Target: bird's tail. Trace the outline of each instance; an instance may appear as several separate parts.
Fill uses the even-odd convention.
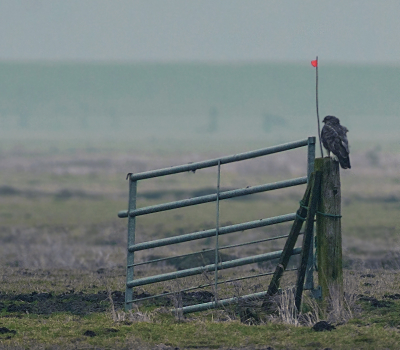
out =
[[[345,158],[341,157],[338,157],[339,162],[341,167],[344,169],[349,169],[351,168],[350,161],[349,157]]]

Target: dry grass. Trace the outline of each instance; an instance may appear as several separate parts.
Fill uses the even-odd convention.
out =
[[[128,323],[143,322],[148,322],[148,323],[152,322],[152,319],[154,312],[152,313],[144,311],[140,311],[138,306],[134,304],[133,306],[132,304],[133,310],[129,310],[126,312],[121,310],[115,311],[112,305],[112,310],[111,312],[113,321],[117,323],[122,322]]]

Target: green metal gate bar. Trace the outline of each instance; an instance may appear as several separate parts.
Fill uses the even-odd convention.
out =
[[[215,268],[215,264],[211,264],[209,265],[187,269],[153,276],[137,279],[128,282],[127,285],[130,288],[169,280],[201,274],[205,272],[213,271]],[[274,252],[261,254],[243,258],[228,261],[217,264],[217,269],[220,270],[241,266],[254,263],[262,262],[279,258],[281,255],[282,251],[276,251]],[[295,248],[292,252],[292,256],[296,255],[301,253],[301,248]]]
[[[189,206],[217,201],[217,194],[211,194],[193,198],[145,207],[129,211],[129,215],[133,217],[163,211],[181,208]],[[301,177],[288,180],[240,189],[227,191],[219,193],[219,200],[229,199],[241,196],[274,190],[284,188],[295,186],[307,183],[307,177]],[[118,212],[120,218],[128,217],[128,210]]]
[[[200,231],[192,233],[161,239],[136,244],[128,247],[128,251],[131,252],[153,248],[185,242],[210,237],[214,237],[216,234],[216,229],[210,229],[208,230]],[[272,225],[292,221],[296,218],[296,214],[294,213],[287,214],[273,217],[249,222],[221,227],[219,230],[219,235],[227,234],[240,231]]]
[[[259,157],[284,151],[306,146],[312,146],[309,148],[314,148],[314,156],[315,154],[315,137],[309,137],[308,139],[287,143],[262,149],[257,150],[224,157],[210,160],[186,164],[179,166],[175,166],[168,168],[134,174],[128,172],[128,176],[131,181],[135,181],[157,177],[191,171],[195,171],[199,169],[217,166],[219,161],[221,165],[230,163]],[[309,161],[312,157],[308,157]]]
[[[181,310],[183,314],[188,313],[208,310],[214,308],[228,305],[236,303],[240,301],[255,300],[259,300],[267,296],[268,296],[268,291],[263,291],[265,292],[260,292],[239,297],[237,297],[221,300],[217,302],[219,303],[214,302],[210,302],[194,305],[183,307],[178,309],[178,311]]]
[[[216,284],[220,284],[233,282],[247,279],[261,277],[271,275],[275,272],[266,272],[268,273],[263,273],[240,277],[227,280],[220,281]],[[156,298],[163,297],[176,294],[176,292],[165,292],[163,293],[149,296],[132,300],[131,303],[140,302],[138,301],[143,301]],[[197,289],[199,289],[207,287],[214,285],[214,283],[210,283],[206,284],[202,284],[197,286],[182,289],[178,292],[185,292]],[[287,272],[292,271],[296,271],[299,269],[297,268],[291,268],[293,269],[288,269],[286,270]]]
[[[146,264],[156,263],[173,259],[186,257],[190,256],[203,254],[212,251],[216,250],[212,248],[208,248],[210,249],[204,249],[200,251],[195,252],[181,255],[162,258],[145,261],[133,264],[133,266],[138,266]],[[286,238],[290,235],[283,235],[279,236],[271,237],[268,238],[247,242],[219,247],[219,250],[227,249],[248,245],[260,243],[285,238]]]
[[[293,142],[258,150],[210,160],[135,174],[130,173],[126,176],[129,181],[129,195],[128,210],[118,212],[120,218],[128,217],[128,240],[127,277],[125,299],[126,309],[130,309],[133,301],[133,287],[199,274],[205,271],[215,271],[249,264],[279,258],[281,251],[262,254],[233,260],[225,262],[218,262],[218,251],[236,246],[246,245],[268,240],[283,238],[284,236],[275,237],[251,242],[247,242],[219,248],[216,241],[215,263],[204,266],[153,276],[138,279],[134,279],[134,266],[147,264],[159,261],[191,255],[196,253],[187,254],[166,258],[152,260],[135,264],[133,252],[143,250],[190,241],[229,233],[291,221],[295,220],[296,214],[292,213],[264,219],[222,227],[218,226],[218,201],[225,199],[288,187],[307,183],[314,166],[315,150],[315,136],[307,139]],[[308,146],[307,161],[307,176],[294,179],[229,191],[221,192],[214,194],[136,209],[137,181],[152,178],[195,170],[240,161],[298,148]],[[137,216],[199,204],[217,201],[217,228],[213,229],[135,244],[135,229]],[[233,298],[193,306],[181,309],[184,313],[224,305],[238,298]],[[305,289],[313,289],[312,275],[313,262],[307,269]],[[302,248],[295,248],[291,255],[300,254]],[[246,277],[240,277],[233,280],[256,277],[257,275]],[[219,282],[216,276],[215,287],[221,283],[230,281]],[[260,292],[242,298],[252,298]],[[165,293],[151,297],[165,296]],[[185,290],[201,288],[197,286]],[[314,250],[310,249],[310,257]],[[263,296],[268,292],[262,292]]]

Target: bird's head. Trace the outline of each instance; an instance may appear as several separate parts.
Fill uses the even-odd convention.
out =
[[[336,124],[340,124],[340,120],[337,117],[328,115],[329,116],[327,116],[323,119],[323,123]]]

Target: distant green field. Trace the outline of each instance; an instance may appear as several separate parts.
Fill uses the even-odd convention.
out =
[[[3,138],[22,139],[84,139],[98,137],[114,142],[138,140],[172,140],[183,139],[187,141],[204,139],[208,142],[233,139],[252,140],[268,140],[267,142],[281,142],[316,134],[315,107],[315,70],[310,66],[291,64],[139,64],[10,63],[2,62],[0,66],[0,133]],[[330,65],[320,67],[319,95],[321,116],[331,114],[338,116],[350,130],[350,140],[355,141],[369,140],[396,139],[400,126],[398,93],[400,86],[400,67],[390,66],[351,66]]]

